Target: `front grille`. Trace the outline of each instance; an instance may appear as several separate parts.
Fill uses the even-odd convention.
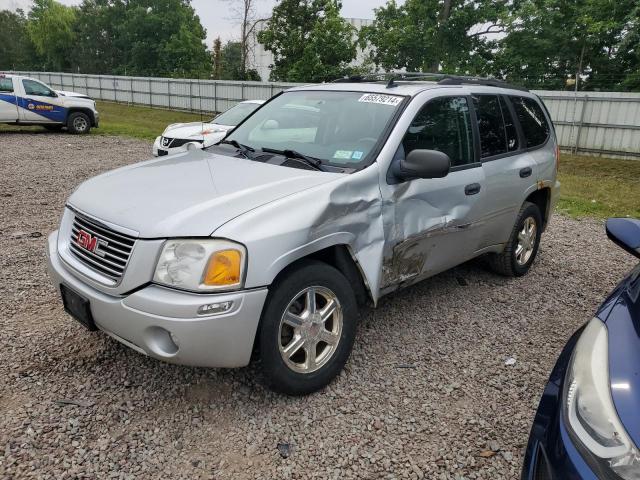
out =
[[[89,268],[117,282],[119,281],[123,274],[135,243],[135,238],[116,231],[82,215],[76,213],[73,223],[70,244],[70,250],[74,256]],[[84,236],[85,243],[90,242],[90,248],[82,247],[79,238],[79,231],[83,231],[91,237]],[[94,240],[97,248],[93,248]]]
[[[185,139],[162,137],[161,142],[161,148],[177,148],[189,143],[195,142],[196,143],[204,143],[203,140]]]

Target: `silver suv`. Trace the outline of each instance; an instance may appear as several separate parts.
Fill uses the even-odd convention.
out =
[[[500,275],[523,276],[534,262],[541,237],[558,196],[556,138],[547,110],[536,95],[495,81],[461,77],[437,77],[428,81],[405,74],[387,82],[362,79],[294,88],[272,98],[237,127],[219,145],[136,164],[105,173],[81,184],[68,200],[59,230],[49,235],[48,252],[51,275],[62,296],[65,310],[91,330],[102,330],[138,352],[173,363],[213,367],[240,367],[259,357],[266,382],[273,389],[290,394],[305,394],[324,387],[342,370],[354,343],[359,306],[377,303],[380,297],[484,254]]]

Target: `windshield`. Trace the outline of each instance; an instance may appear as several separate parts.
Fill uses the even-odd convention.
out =
[[[210,123],[215,123],[220,125],[235,126],[241,122],[249,115],[257,109],[261,105],[256,103],[239,103],[213,119]]]
[[[227,137],[227,141],[234,141],[254,149],[268,149],[280,151],[294,151],[336,166],[354,168],[369,161],[368,156],[376,145],[403,99],[402,96],[357,92],[331,91],[294,91],[285,93],[275,98],[249,118]]]

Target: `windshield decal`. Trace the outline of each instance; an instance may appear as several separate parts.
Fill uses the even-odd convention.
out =
[[[394,107],[398,105],[402,102],[402,97],[390,95],[382,94],[363,94],[358,101],[362,103],[372,103],[392,106]]]
[[[362,159],[364,152],[360,151],[354,151],[351,158],[357,160],[358,160]]]
[[[353,153],[353,151],[341,150],[337,150],[332,158],[337,159],[350,159]]]

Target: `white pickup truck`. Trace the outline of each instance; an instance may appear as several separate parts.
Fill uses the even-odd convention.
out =
[[[63,91],[56,91],[38,80],[27,77],[0,73],[0,123],[23,125],[41,125],[50,130],[60,130],[65,126],[70,133],[79,134],[88,133],[92,127],[98,127],[99,117],[95,101],[83,94]]]

